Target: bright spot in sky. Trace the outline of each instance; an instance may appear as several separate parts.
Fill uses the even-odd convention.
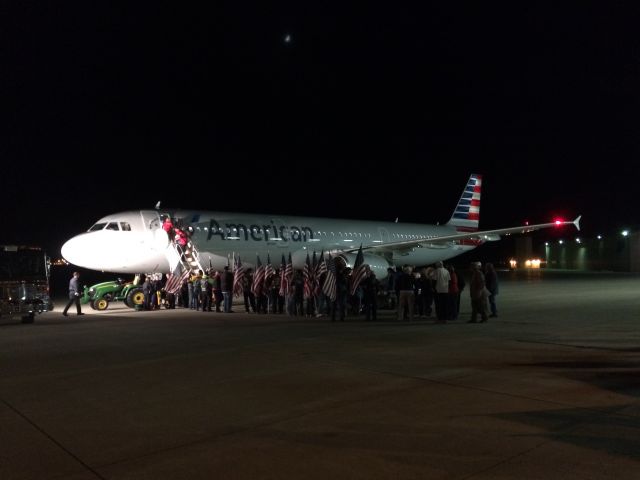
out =
[[[284,41],[286,43],[290,43],[291,41],[291,35],[287,34],[286,36],[285,34]]]

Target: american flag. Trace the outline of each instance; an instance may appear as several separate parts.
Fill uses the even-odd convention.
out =
[[[254,273],[253,282],[251,289],[252,293],[257,296],[261,295],[263,290],[265,272],[265,268],[262,264],[258,255],[257,256],[256,268]]]
[[[365,268],[363,252],[362,251],[362,245],[360,245],[354,264],[353,270],[350,279],[350,294],[354,295],[359,285],[366,276],[367,272]]]
[[[305,299],[312,297],[313,285],[313,273],[308,252],[307,253],[306,260],[303,269],[303,278],[304,284],[303,291],[303,295]]]
[[[172,294],[177,294],[180,290],[183,284],[188,278],[190,274],[189,270],[185,269],[179,274],[167,274],[167,280],[164,287],[165,292]]]
[[[319,293],[320,289],[320,282],[322,275],[327,272],[323,249],[320,254],[318,263],[315,264],[314,277],[314,288],[316,293]],[[314,260],[315,258],[315,251],[314,253]]]
[[[329,255],[325,260],[326,267],[327,273],[322,289],[324,294],[328,296],[332,302],[335,301],[337,296],[336,291],[336,268],[334,259]]]
[[[233,296],[243,296],[243,283],[245,276],[245,269],[241,263],[239,254],[236,258],[234,255],[234,269],[233,292]]]
[[[287,288],[287,293],[289,293],[289,290],[293,276],[293,269],[291,253],[289,253],[288,258],[288,262],[285,269],[285,277]]]
[[[279,296],[285,297],[287,293],[288,289],[288,282],[286,276],[286,262],[285,257],[283,252],[280,268],[280,285]]]
[[[267,260],[267,264],[265,267],[264,279],[264,283],[265,287],[266,287],[271,278],[271,277],[275,275],[275,270],[273,266],[271,264],[270,258],[270,254],[268,254]]]

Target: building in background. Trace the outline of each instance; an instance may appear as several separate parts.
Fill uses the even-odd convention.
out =
[[[625,230],[621,232],[612,232],[607,235],[600,235],[590,238],[555,239],[544,243],[544,254],[547,268],[582,270],[607,271],[640,272],[640,232]]]

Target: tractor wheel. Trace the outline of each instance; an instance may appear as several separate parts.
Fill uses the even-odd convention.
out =
[[[96,309],[96,305],[95,304],[96,300],[90,300],[89,303],[90,307],[94,310]]]
[[[96,310],[101,311],[103,311],[107,309],[109,305],[109,300],[105,297],[92,301],[92,305]]]
[[[133,288],[127,295],[127,305],[131,307],[131,308],[135,308],[136,306],[140,306],[144,304],[144,294],[142,288]]]

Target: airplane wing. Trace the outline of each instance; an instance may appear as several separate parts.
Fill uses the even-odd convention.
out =
[[[363,251],[368,250],[372,252],[387,252],[410,249],[416,247],[427,247],[431,248],[446,247],[449,242],[465,239],[483,241],[492,241],[499,240],[501,235],[513,234],[517,233],[522,234],[542,229],[572,224],[580,231],[579,223],[581,218],[581,215],[572,221],[557,221],[549,223],[530,225],[526,225],[500,229],[470,232],[464,232],[415,240],[409,240],[366,246],[362,247]],[[358,249],[344,250],[349,253],[358,251]]]

